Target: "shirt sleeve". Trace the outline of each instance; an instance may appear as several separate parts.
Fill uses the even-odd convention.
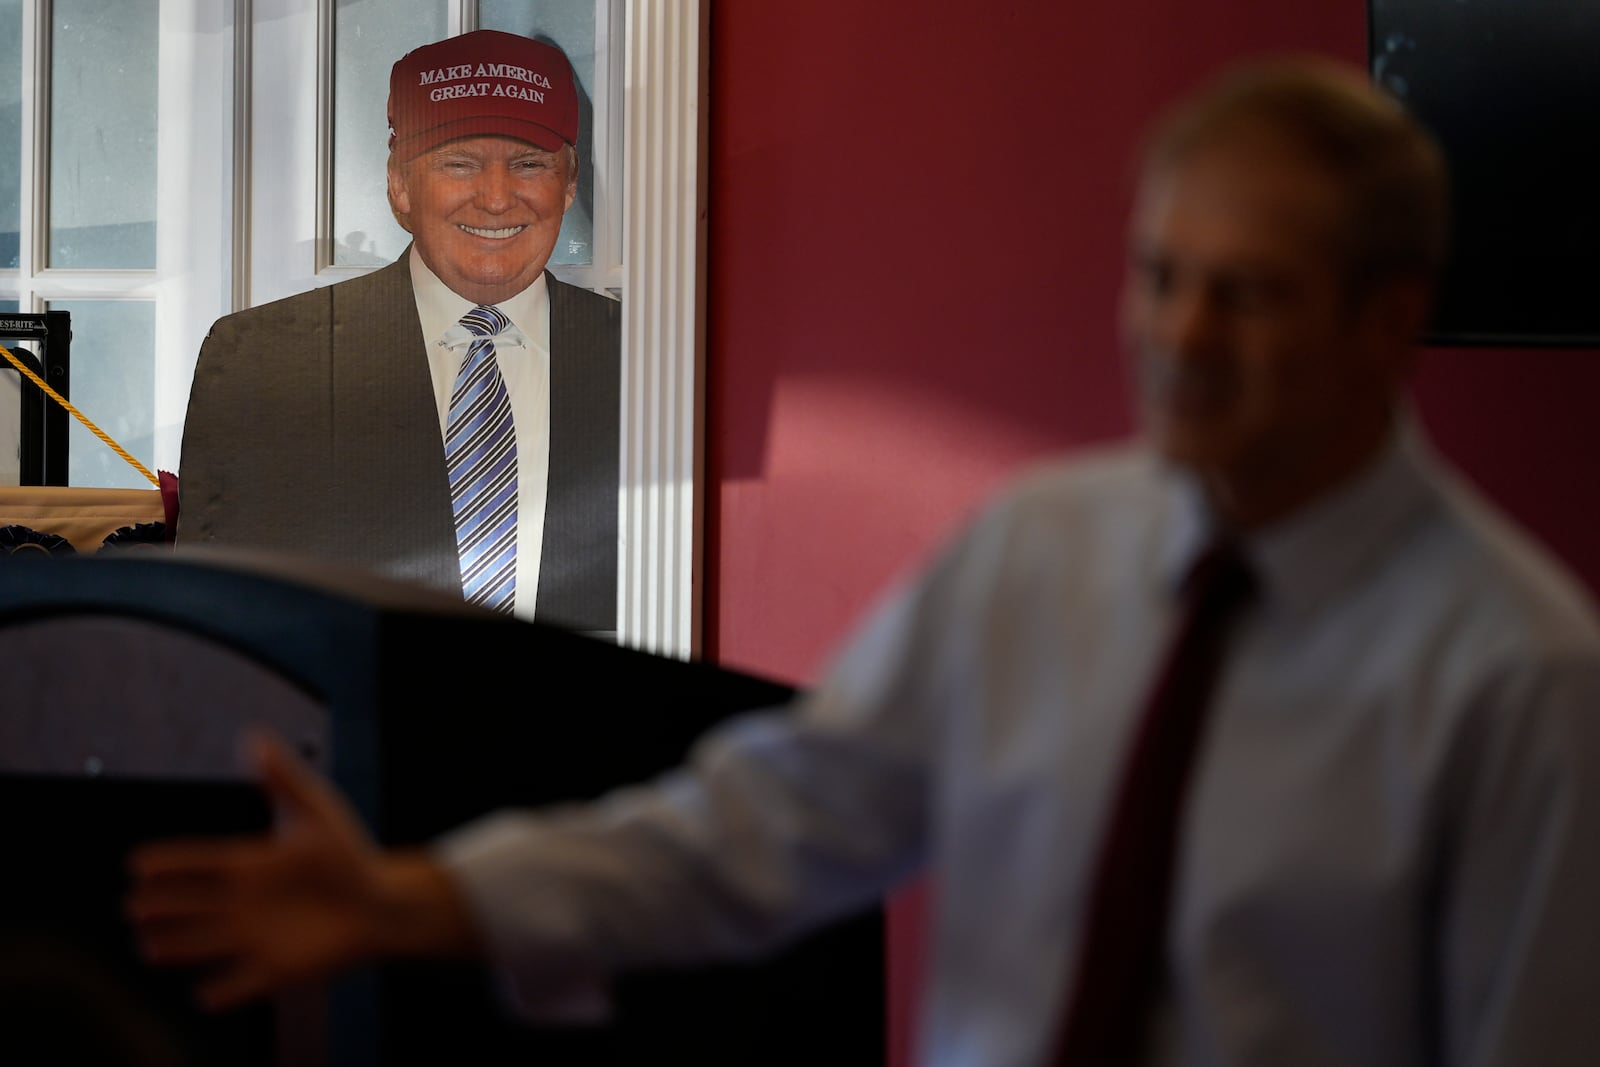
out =
[[[1442,924],[1437,949],[1441,961],[1444,1063],[1488,1067],[1536,1064],[1546,1067],[1592,1063],[1600,1041],[1600,1014],[1594,1002],[1593,981],[1600,958],[1600,930],[1593,913],[1600,896],[1600,853],[1593,834],[1600,825],[1600,669],[1592,655],[1502,674],[1470,711],[1461,779],[1449,802],[1457,817],[1446,841],[1440,897]]]
[[[961,667],[963,635],[937,621],[959,616],[955,602],[975,587],[971,549],[957,545],[919,580],[891,596],[847,647],[822,684],[791,711],[747,715],[718,728],[698,745],[684,768],[648,785],[624,788],[593,804],[552,811],[499,813],[441,840],[435,852],[462,886],[489,945],[491,960],[509,981],[515,1004],[542,1018],[544,1005],[563,1005],[619,970],[748,956],[868,904],[920,869],[929,822],[930,764],[940,730],[942,676]]]

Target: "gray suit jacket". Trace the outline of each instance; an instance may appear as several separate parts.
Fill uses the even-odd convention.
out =
[[[460,592],[459,567],[437,410],[406,255],[368,275],[218,319],[202,347],[189,399],[180,463],[179,543],[217,543],[305,555]],[[539,619],[590,631],[615,629],[620,383],[620,303],[560,282],[547,274],[550,308],[550,446],[549,483],[536,613]]]

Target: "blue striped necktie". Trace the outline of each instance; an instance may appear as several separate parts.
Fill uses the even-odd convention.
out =
[[[445,439],[445,450],[455,518],[464,594],[467,601],[510,613],[513,607],[515,590],[518,492],[516,439],[509,397],[497,363],[493,337],[508,327],[509,319],[493,306],[475,306],[460,322],[474,336],[452,390]]]

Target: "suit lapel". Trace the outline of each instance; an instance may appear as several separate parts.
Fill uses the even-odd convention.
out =
[[[342,490],[371,520],[364,524],[394,572],[445,589],[460,591],[460,573],[437,409],[410,277],[408,248],[394,264],[372,274],[334,287],[332,394],[331,454]]]
[[[550,304],[550,450],[547,499],[536,611],[537,618],[582,630],[613,631],[616,625],[617,494],[619,481],[620,393],[620,304],[564,284],[546,272]]]

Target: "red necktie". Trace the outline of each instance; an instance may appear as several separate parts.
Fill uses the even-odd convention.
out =
[[[1095,867],[1073,992],[1055,1061],[1061,1067],[1122,1067],[1136,1062],[1145,1041],[1148,1012],[1162,972],[1176,840],[1182,803],[1204,727],[1205,712],[1220,667],[1228,626],[1254,593],[1254,580],[1236,545],[1223,541],[1199,556],[1180,586],[1185,615],[1148,699],[1129,753]]]

